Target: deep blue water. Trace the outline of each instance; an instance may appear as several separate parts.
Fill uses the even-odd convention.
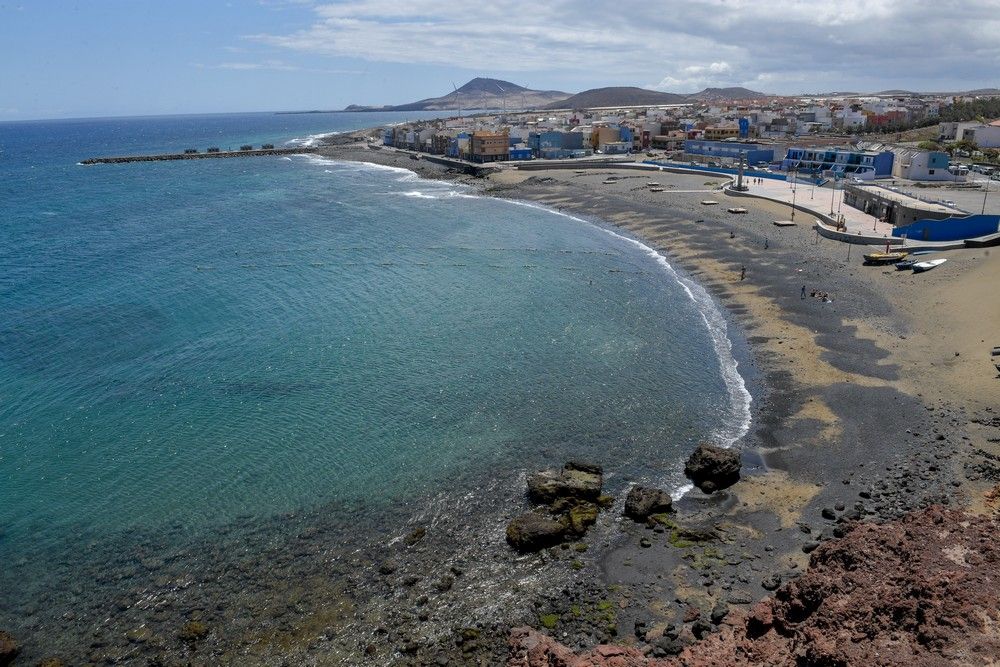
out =
[[[601,460],[623,480],[653,476],[658,483],[679,487],[681,454],[705,436],[730,441],[745,429],[745,396],[728,354],[723,319],[699,287],[686,283],[645,247],[597,225],[534,207],[482,197],[455,185],[420,180],[409,172],[305,157],[78,166],[85,157],[290,140],[404,119],[415,114],[240,115],[0,123],[0,560],[25,548],[113,538],[121,529],[220,525],[238,516],[267,516],[340,500],[404,498],[431,493],[466,473],[559,462],[571,456]]]

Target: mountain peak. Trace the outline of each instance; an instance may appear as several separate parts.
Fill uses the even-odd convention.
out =
[[[464,93],[483,93],[500,94],[518,92],[528,89],[508,81],[490,78],[480,77],[476,77],[457,89],[457,92]]]

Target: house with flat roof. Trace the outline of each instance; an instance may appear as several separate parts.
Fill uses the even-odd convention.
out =
[[[818,174],[828,173],[833,176],[858,178],[866,180],[891,177],[895,155],[890,151],[874,151],[858,150],[845,147],[828,147],[824,148],[789,148],[782,162],[782,171],[797,171]]]
[[[968,215],[965,211],[937,202],[926,201],[896,190],[872,184],[849,183],[844,186],[843,203],[897,227],[908,225],[920,220],[935,220]]]
[[[952,181],[956,178],[949,170],[949,155],[942,151],[927,151],[916,149],[906,149],[900,148],[894,150],[895,156],[892,173],[894,177],[920,181]]]

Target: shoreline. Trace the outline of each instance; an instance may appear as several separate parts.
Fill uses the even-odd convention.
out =
[[[988,251],[955,251],[950,271],[914,277],[894,274],[845,261],[846,246],[813,236],[811,228],[772,228],[770,220],[786,218],[787,207],[747,197],[739,200],[752,214],[737,217],[699,207],[697,193],[667,192],[657,198],[636,188],[621,187],[629,173],[621,169],[618,185],[602,184],[613,165],[577,174],[572,170],[504,171],[477,181],[392,152],[342,144],[323,148],[323,157],[395,166],[428,178],[476,184],[479,194],[523,200],[630,233],[703,286],[746,337],[754,379],[753,425],[743,439],[744,465],[761,466],[719,499],[695,492],[676,503],[681,516],[692,525],[726,524],[732,542],[752,557],[715,567],[708,583],[698,573],[682,572],[683,557],[635,544],[642,538],[658,537],[642,527],[623,524],[621,535],[602,560],[600,578],[605,585],[626,587],[630,618],[618,618],[619,627],[648,615],[664,598],[675,600],[672,610],[661,605],[651,614],[660,625],[679,620],[684,608],[710,609],[712,604],[747,605],[769,594],[773,576],[784,582],[799,575],[816,543],[834,537],[833,522],[824,517],[854,513],[869,520],[887,521],[932,502],[954,503],[976,510],[992,483],[988,475],[966,475],[981,453],[997,453],[996,432],[976,424],[989,423],[993,405],[1000,405],[1000,390],[986,364],[973,362],[974,350],[942,351],[950,345],[921,324],[926,317],[916,296],[930,291],[939,299],[955,284],[988,284],[987,277],[1000,275]],[[587,636],[561,620],[550,630],[573,648],[587,648]],[[950,312],[934,313],[937,325],[964,313],[965,323],[975,319],[967,301],[958,299]],[[801,286],[831,293],[832,304],[799,295]],[[988,318],[962,337],[967,346],[994,322]],[[951,382],[941,384],[937,369],[944,367]],[[748,281],[739,281],[739,266],[748,266]],[[670,175],[657,173],[656,180],[670,180]]]

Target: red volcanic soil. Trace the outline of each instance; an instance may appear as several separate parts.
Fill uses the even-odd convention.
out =
[[[676,658],[648,659],[638,647],[600,646],[584,654],[575,654],[549,637],[523,627],[512,632],[509,667],[739,667],[754,665],[801,667],[919,667],[1000,665],[1000,544],[996,541],[1000,527],[997,517],[972,516],[957,510],[933,507],[885,524],[861,523],[850,526],[844,538],[826,542],[812,554],[808,571],[753,607],[748,614],[731,614],[719,631],[685,648]]]

